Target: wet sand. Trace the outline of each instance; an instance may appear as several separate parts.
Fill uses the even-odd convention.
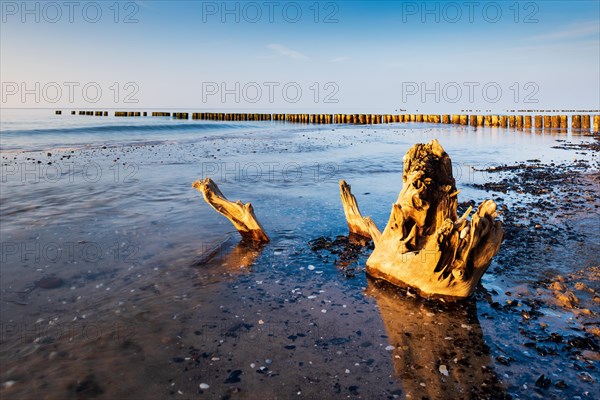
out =
[[[88,148],[1,153],[3,165],[63,165],[61,179],[52,181],[49,170],[8,176],[2,187],[2,317],[0,393],[5,399],[288,398],[548,398],[598,398],[599,246],[598,149],[560,144],[594,143],[595,138],[573,135],[540,136],[494,129],[474,132],[467,128],[432,129],[425,124],[385,127],[256,131],[190,140],[128,145],[108,143]],[[336,182],[344,178],[352,184],[362,210],[383,227],[401,186],[401,157],[411,144],[438,137],[454,161],[460,201],[492,198],[499,203],[507,231],[507,238],[472,301],[452,306],[415,298],[413,293],[366,279],[364,269],[369,247],[318,250],[308,242],[347,233]],[[250,200],[273,241],[259,249],[243,246],[227,221],[209,208],[190,184],[202,175],[212,177],[230,199]],[[488,149],[479,154],[472,152],[474,143]],[[92,163],[103,173],[92,180]],[[74,161],[72,177],[65,165]]]

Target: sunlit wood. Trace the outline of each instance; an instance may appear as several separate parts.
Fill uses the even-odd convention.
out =
[[[483,201],[469,221],[470,210],[461,217],[457,216],[458,193],[452,173],[451,159],[436,139],[426,144],[417,144],[408,151],[404,158],[403,186],[397,201],[393,205],[388,223],[367,263],[367,273],[374,277],[383,279],[397,285],[407,285],[417,288],[423,296],[439,295],[454,298],[468,297],[475,289],[482,275],[490,265],[492,257],[498,253],[504,234],[501,222],[497,221],[496,204],[490,200]]]
[[[371,217],[363,217],[360,211],[355,197],[351,191],[351,186],[343,180],[340,183],[340,195],[350,233],[356,235],[372,239],[376,246],[381,234]]]
[[[254,214],[253,208],[250,203],[243,204],[241,201],[233,202],[228,200],[221,192],[216,183],[209,178],[202,180],[197,180],[191,185],[203,194],[205,201],[221,214],[231,221],[231,222],[241,235],[243,240],[255,242],[269,242],[269,238]]]

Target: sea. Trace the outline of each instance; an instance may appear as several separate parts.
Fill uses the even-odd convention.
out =
[[[167,117],[127,117],[70,115],[70,111],[2,109],[0,116],[1,206],[0,331],[0,393],[4,399],[159,399],[238,398],[242,399],[332,398],[524,398],[598,395],[598,365],[560,355],[542,354],[522,331],[526,322],[519,307],[515,312],[496,307],[516,299],[510,292],[536,297],[535,280],[592,266],[597,243],[583,242],[580,248],[563,250],[574,262],[551,261],[542,265],[520,258],[513,269],[491,264],[475,297],[460,306],[421,300],[413,292],[389,287],[366,277],[364,269],[370,250],[367,245],[350,259],[342,252],[348,230],[339,196],[339,180],[349,182],[363,214],[370,216],[382,230],[402,186],[403,156],[412,145],[437,139],[451,157],[460,201],[492,199],[515,205],[531,194],[489,192],[478,186],[499,178],[489,168],[532,162],[548,165],[572,164],[582,160],[594,166],[583,173],[597,172],[598,153],[563,149],[561,143],[592,144],[594,136],[568,130],[542,131],[416,123],[396,123],[364,126],[340,124],[298,124],[275,121],[226,121],[178,120]],[[209,177],[229,200],[249,202],[272,241],[260,247],[244,245],[231,223],[209,206],[191,183]],[[575,316],[559,308],[542,307],[540,321],[562,335],[587,336],[567,323]],[[568,383],[568,388],[535,386],[541,375]],[[317,239],[334,244],[329,250],[314,246]]]

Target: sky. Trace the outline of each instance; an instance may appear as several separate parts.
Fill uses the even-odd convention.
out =
[[[1,108],[176,109],[233,112],[374,112],[378,113],[411,112],[450,113],[462,111],[503,112],[514,110],[600,110],[600,1],[274,1],[55,1],[1,1],[0,50]]]

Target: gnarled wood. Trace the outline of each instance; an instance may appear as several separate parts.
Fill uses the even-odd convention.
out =
[[[372,239],[376,246],[381,234],[371,217],[363,217],[360,211],[355,197],[351,191],[351,186],[343,180],[340,183],[340,195],[344,211],[350,232],[352,234]]]
[[[240,201],[234,202],[229,201],[221,192],[217,185],[209,177],[202,180],[197,180],[191,185],[203,194],[204,200],[218,212],[228,218],[241,235],[243,240],[266,243],[270,240],[261,225],[255,217],[252,205],[250,203],[244,204]]]
[[[415,287],[425,296],[440,295],[450,298],[467,298],[475,289],[482,275],[489,266],[492,258],[498,251],[504,235],[501,222],[497,221],[496,204],[490,200],[483,201],[469,222],[470,209],[460,219],[457,215],[458,193],[452,173],[451,160],[437,140],[433,140],[426,144],[417,144],[408,151],[404,158],[403,187],[397,200],[393,206],[388,223],[367,263],[367,273],[374,277],[386,280],[397,285],[407,285]]]
[[[365,216],[364,221],[369,231],[371,238],[372,239],[375,246],[376,246],[381,236],[381,231],[380,231],[371,217],[366,217]]]

